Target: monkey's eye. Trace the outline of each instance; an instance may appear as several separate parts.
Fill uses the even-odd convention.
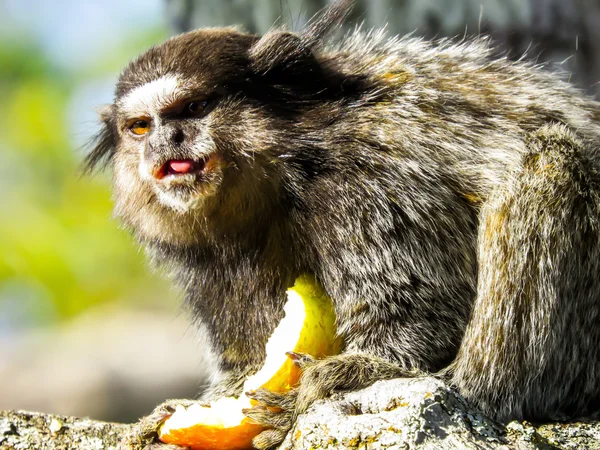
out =
[[[129,126],[129,129],[133,134],[138,135],[143,135],[147,133],[150,129],[150,125],[149,121],[145,120],[138,120],[134,122]]]
[[[203,100],[194,100],[189,102],[185,105],[183,110],[183,114],[187,116],[197,116],[203,112],[207,105],[207,101]]]

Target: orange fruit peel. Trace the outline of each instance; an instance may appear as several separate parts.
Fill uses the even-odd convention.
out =
[[[261,369],[255,374],[246,379],[242,392],[254,391],[260,387],[279,393],[285,393],[297,384],[300,376],[300,370],[285,353],[289,351],[308,354],[317,358],[338,354],[341,349],[341,342],[336,333],[335,314],[331,300],[313,276],[303,275],[297,279],[293,288],[287,289],[288,300],[284,307],[285,316],[270,337],[266,345],[266,359]],[[243,394],[240,398],[226,397],[210,402],[209,406],[194,405],[187,408],[180,406],[165,422],[159,431],[159,438],[162,442],[188,447],[194,450],[240,450],[252,448],[252,438],[265,429],[247,419],[242,410],[252,407],[252,401]]]

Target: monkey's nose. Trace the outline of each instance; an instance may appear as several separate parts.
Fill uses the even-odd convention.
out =
[[[178,145],[182,143],[185,139],[185,135],[182,129],[178,128],[174,130],[173,130],[171,134],[171,140],[174,144]]]

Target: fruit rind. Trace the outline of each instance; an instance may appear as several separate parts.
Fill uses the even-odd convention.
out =
[[[341,349],[341,341],[336,334],[335,312],[330,298],[312,275],[302,275],[297,279],[293,288],[287,289],[288,301],[285,306],[285,316],[267,342],[267,357],[263,366],[256,374],[248,378],[244,384],[243,392],[255,390],[260,387],[276,392],[288,392],[297,382],[301,372],[285,354],[288,351],[307,354],[319,358],[339,353]],[[239,398],[223,398],[211,403],[211,407],[193,406],[187,409],[180,408],[164,423],[159,432],[159,437],[163,442],[205,450],[216,449],[237,450],[251,448],[252,438],[262,431],[263,427],[253,424],[243,415],[242,410],[251,406],[250,399],[243,395]]]

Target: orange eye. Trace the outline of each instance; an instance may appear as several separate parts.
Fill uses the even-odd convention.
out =
[[[147,133],[150,129],[150,124],[148,121],[144,120],[138,120],[134,122],[134,123],[130,125],[129,129],[133,134],[138,135],[143,135]]]

